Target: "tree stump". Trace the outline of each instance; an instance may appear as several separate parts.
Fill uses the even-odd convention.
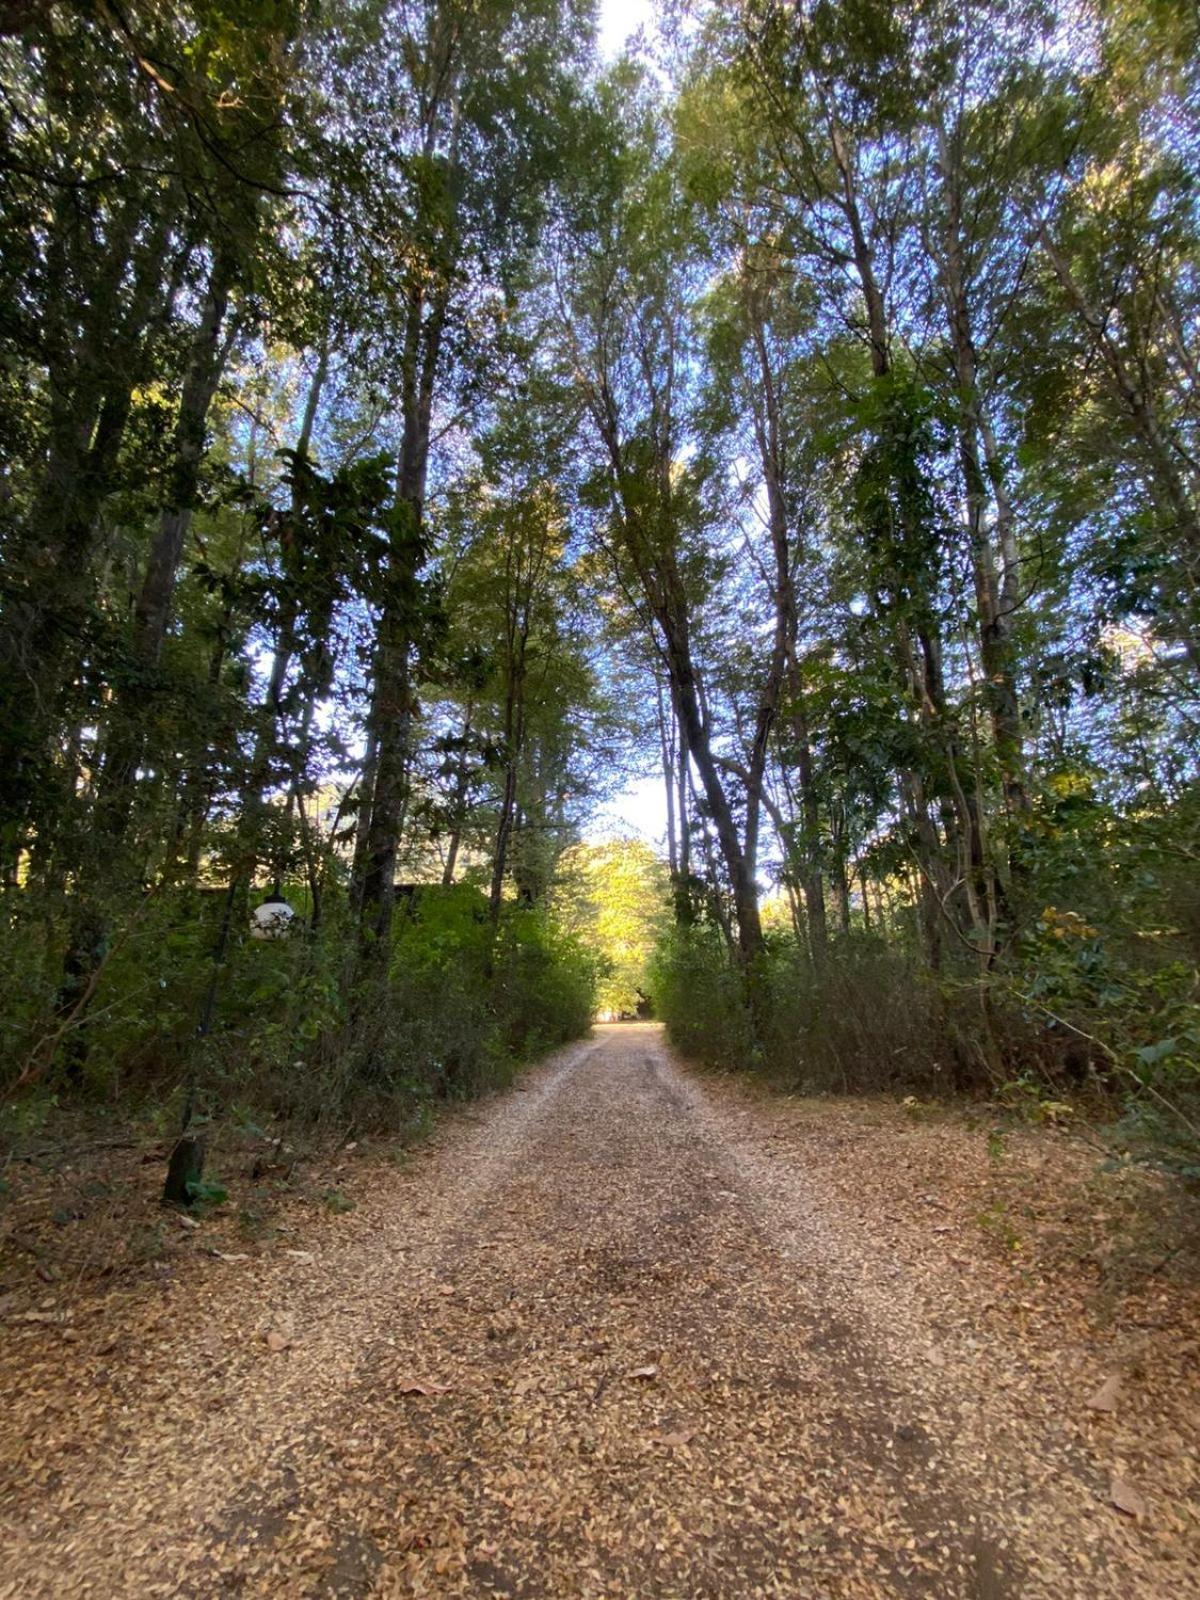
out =
[[[191,1135],[185,1134],[177,1142],[171,1154],[162,1198],[164,1203],[189,1209],[194,1203],[191,1185],[199,1183],[202,1177],[206,1153],[206,1138],[202,1135]]]

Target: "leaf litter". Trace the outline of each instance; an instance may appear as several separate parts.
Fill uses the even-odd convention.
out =
[[[977,1135],[960,1122],[914,1127],[881,1103],[788,1102],[680,1070],[651,1028],[609,1027],[528,1075],[524,1090],[445,1123],[425,1158],[398,1171],[359,1163],[350,1214],[296,1215],[297,1255],[268,1251],[237,1273],[192,1250],[153,1288],[53,1298],[46,1315],[73,1315],[81,1339],[64,1354],[61,1324],[10,1323],[0,1366],[10,1425],[0,1445],[0,1595],[469,1595],[880,1600],[884,1597],[1196,1596],[1194,1300],[1180,1277],[1158,1274],[1098,1307],[1099,1266],[1069,1246],[1097,1205],[1076,1148],[1046,1131],[1013,1143],[1016,1172],[996,1179]],[[976,1217],[1019,1194],[1036,1216],[1014,1252]],[[929,1196],[953,1231],[955,1256],[929,1227]],[[285,1360],[268,1359],[271,1335],[287,1340]]]

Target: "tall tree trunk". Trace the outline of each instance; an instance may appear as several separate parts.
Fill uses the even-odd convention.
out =
[[[357,914],[361,912],[361,897],[364,881],[367,844],[377,771],[378,746],[373,727],[368,723],[359,781],[359,799],[355,822],[354,844],[351,867],[351,902]]]
[[[408,306],[402,378],[402,436],[397,477],[397,508],[404,513],[390,546],[387,588],[377,635],[370,723],[376,746],[376,772],[359,890],[360,929],[364,950],[383,950],[389,941],[394,901],[395,862],[407,796],[412,722],[414,717],[413,653],[421,618],[420,570],[424,560],[424,506],[434,391],[447,306],[448,289],[428,310],[421,289],[413,289]]]
[[[505,751],[505,774],[494,850],[489,899],[489,916],[493,929],[499,922],[509,844],[515,824],[518,774],[524,739],[524,676],[528,618],[516,641],[516,650],[511,648],[506,692],[504,733]]]
[[[961,150],[939,117],[936,128],[944,204],[944,222],[940,249],[933,252],[941,282],[957,388],[957,433],[979,624],[980,651],[995,751],[1007,809],[1018,814],[1029,808],[1012,633],[1013,618],[1018,598],[1017,563],[1013,520],[993,436],[990,454],[984,436],[977,353],[973,337],[964,249]],[[998,565],[988,524],[988,488],[995,495],[1000,561]]]
[[[271,671],[259,716],[259,724],[245,784],[238,853],[238,871],[248,884],[254,877],[266,805],[266,796],[272,773],[284,743],[284,722],[287,681],[296,654],[303,601],[285,575],[275,632]],[[329,368],[330,352],[327,340],[322,344],[308,391],[294,450],[298,474],[309,461],[312,434]],[[307,733],[297,741],[291,757],[290,784],[298,784],[307,761]],[[310,685],[306,700],[305,729],[311,722],[315,701],[314,688]],[[296,481],[292,496],[293,517],[300,509],[300,485]],[[313,616],[313,633],[321,632],[323,619]]]
[[[818,966],[826,957],[828,942],[824,878],[821,863],[820,836],[820,807],[815,778],[803,682],[793,653],[789,668],[789,723],[799,785],[803,836],[803,887],[811,957]]]
[[[856,274],[863,292],[872,372],[878,384],[886,383],[892,373],[886,302],[878,277],[860,206],[853,155],[830,98],[817,77],[818,88],[841,185],[841,203],[849,231]],[[946,878],[945,863],[937,833],[930,815],[923,780],[913,771],[902,771],[898,777],[920,852],[921,916],[928,962],[935,971],[941,963],[943,895],[940,891]],[[936,706],[941,703],[940,658],[930,630],[921,630],[919,655],[905,623],[897,631],[898,668],[911,696],[918,721],[931,733],[937,720]],[[897,483],[896,498],[904,502],[900,515],[904,518],[909,498]],[[893,457],[895,442],[889,436],[881,442]]]
[[[668,867],[672,884],[678,891],[679,865],[675,820],[675,762],[673,748],[673,727],[669,722],[667,705],[664,699],[662,681],[655,671],[656,708],[667,816]]]
[[[773,595],[775,624],[770,664],[760,701],[755,747],[761,758],[750,766],[750,777],[760,796],[765,778],[766,743],[785,682],[789,690],[791,729],[795,742],[804,824],[804,884],[811,958],[818,965],[824,960],[827,944],[823,881],[819,860],[819,816],[801,679],[797,662],[799,611],[786,499],[787,461],[778,380],[770,358],[765,331],[765,309],[760,292],[752,283],[744,295],[757,364],[754,427],[767,494],[768,520],[774,563]]]
[[[709,901],[712,914],[720,930],[731,960],[738,959],[738,942],[727,912],[707,818],[701,806],[695,788],[694,776],[689,765],[686,775],[698,823],[698,831],[706,880],[709,887]]]
[[[132,785],[147,742],[144,698],[159,665],[170,621],[178,570],[195,507],[209,411],[232,346],[235,330],[231,326],[222,340],[233,270],[221,256],[214,263],[201,319],[196,332],[182,388],[175,432],[170,492],[150,554],[135,609],[130,653],[131,678],[116,694],[112,712],[112,730],[101,776],[97,826],[104,839],[117,840],[124,832],[130,813]]]
[[[451,826],[449,837],[449,845],[443,869],[442,886],[447,888],[453,885],[462,832],[466,817],[469,779],[467,756],[467,746],[471,736],[474,711],[473,703],[468,699],[464,711],[460,747],[455,768],[455,789],[452,797]]]
[[[171,473],[170,494],[149,559],[134,617],[133,653],[138,666],[153,667],[158,665],[169,624],[179,566],[195,508],[209,411],[232,348],[236,326],[225,327],[233,274],[231,262],[220,256],[215,260],[201,319],[196,332],[183,385],[174,442],[175,457]]]
[[[678,716],[673,695],[671,701],[671,714],[675,731],[677,771],[676,776],[677,810],[679,838],[679,872],[675,903],[675,919],[678,924],[687,924],[693,920],[691,889],[692,869],[691,846],[691,814],[689,804],[689,761],[685,732]]]
[[[750,972],[756,965],[763,950],[763,935],[753,861],[743,848],[729,799],[725,792],[711,746],[708,725],[701,715],[698,687],[692,663],[686,630],[680,629],[667,639],[667,656],[670,661],[691,760],[699,776],[717,836],[717,842],[730,880],[737,926],[737,945],[743,965]]]
[[[82,1024],[93,975],[107,950],[111,931],[110,898],[115,890],[130,888],[135,869],[122,848],[132,808],[135,776],[146,745],[145,696],[159,661],[168,626],[176,572],[194,506],[208,412],[232,340],[218,340],[228,304],[230,273],[220,260],[214,270],[183,383],[175,432],[171,498],[162,515],[135,613],[131,653],[131,680],[120,687],[111,706],[109,743],[97,778],[91,853],[80,865],[78,892],[74,901],[57,1008],[70,1007],[73,1021],[70,1069],[74,1077],[81,1067],[87,1039]]]
[[[747,823],[747,848],[739,835],[733,809],[721,780],[719,765],[712,750],[708,720],[702,708],[701,687],[692,658],[687,594],[674,550],[657,545],[642,525],[643,509],[628,492],[622,452],[613,417],[602,414],[596,418],[610,457],[620,505],[625,548],[634,566],[645,597],[662,634],[661,649],[680,723],[681,737],[704,792],[731,887],[738,932],[737,946],[745,972],[752,975],[764,947],[752,851],[757,831],[756,819]],[[668,470],[657,514],[671,516]],[[761,794],[748,797],[748,808],[761,803]]]
[[[53,739],[59,698],[74,649],[84,635],[94,584],[94,557],[101,509],[109,492],[142,367],[148,331],[164,301],[164,254],[169,220],[164,213],[148,236],[134,243],[141,201],[132,195],[114,232],[105,267],[62,373],[50,372],[51,418],[47,462],[31,512],[17,564],[28,569],[26,588],[9,599],[0,636],[0,768],[7,775],[0,789],[0,840],[6,860],[18,850]],[[133,278],[123,308],[118,288],[128,273]]]

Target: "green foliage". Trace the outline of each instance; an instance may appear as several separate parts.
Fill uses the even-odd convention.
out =
[[[872,938],[847,938],[833,949],[819,974],[787,935],[773,937],[757,977],[755,1014],[747,1004],[745,986],[714,929],[677,930],[659,947],[654,964],[654,998],[671,1036],[685,1052],[716,1067],[733,1068],[757,1059],[762,1071],[780,1084],[807,1092],[938,1091],[954,1084],[957,1053],[951,1036],[940,1024],[940,995],[919,962]]]
[[[1087,1102],[1125,1107],[1112,1136],[1121,1147],[1191,1174],[1200,1151],[1200,1015],[1193,962],[1165,959],[1158,937],[1140,937],[1124,903],[1112,911],[1107,933],[1074,913],[1048,906],[989,977],[931,975],[916,949],[858,930],[834,940],[818,969],[790,934],[774,934],[759,972],[754,1013],[747,1004],[747,988],[714,928],[676,929],[659,944],[652,968],[655,1003],[673,1039],[691,1056],[718,1067],[757,1066],[779,1083],[808,1092],[900,1092],[911,1115],[923,1115],[924,1096],[959,1092],[986,1093],[1025,1120],[1061,1127]],[[1111,886],[1104,865],[1094,877],[1093,905],[1101,905]],[[1161,913],[1164,880],[1159,876],[1153,903]],[[1002,1154],[1002,1137],[997,1134],[988,1147]]]
[[[501,1040],[514,1058],[520,1060],[587,1033],[596,1006],[596,963],[577,938],[564,934],[538,912],[517,910],[512,913],[503,927],[495,964],[494,1010]]]
[[[217,1180],[211,1179],[188,1180],[186,1187],[190,1202],[194,1205],[203,1207],[218,1206],[225,1203],[229,1197],[228,1190]]]
[[[216,969],[213,960],[225,896],[162,896],[139,918],[114,928],[113,948],[81,1030],[88,1042],[77,1094],[152,1109],[193,1097],[193,1126],[211,1114],[260,1131],[278,1121],[340,1128],[352,1124],[405,1131],[423,1119],[425,1106],[438,1099],[469,1097],[510,1080],[519,1064],[588,1030],[594,1005],[596,969],[580,944],[539,911],[511,907],[494,932],[478,888],[421,888],[395,923],[392,960],[386,974],[368,973],[357,990],[345,981],[349,907],[335,897],[316,936],[301,931],[284,941],[254,941],[237,932]],[[44,1030],[55,1026],[23,1011],[18,991],[3,1020],[23,1046],[10,1057],[10,1083],[29,1064],[59,1060],[44,1049]],[[17,1140],[57,1113],[40,1079],[5,1109],[3,1137]],[[213,980],[216,986],[211,1028],[203,1038],[195,1032]],[[290,891],[293,904],[304,903],[299,886]]]
[[[670,1038],[689,1056],[721,1069],[734,1069],[748,1064],[755,1050],[755,1039],[739,975],[734,969],[715,929],[703,927],[672,929],[658,944],[650,968],[651,992],[656,1013],[665,1023]]]
[[[635,1017],[648,998],[650,960],[667,921],[669,890],[666,868],[648,844],[625,838],[602,844],[580,844],[567,851],[560,863],[553,904],[566,925],[594,955],[600,973],[595,1005],[601,1018]]]
[[[1200,662],[1196,7],[977,3],[907,14],[880,0],[710,7],[672,35],[672,87],[633,56],[599,69],[582,0],[318,8],[304,0],[133,0],[127,8],[18,5],[0,40],[0,459],[0,1084],[14,1131],[82,1097],[155,1114],[416,1125],[436,1102],[504,1083],[520,1061],[651,995],[679,1043],[715,1065],[749,1064],[790,1085],[907,1095],[914,1116],[944,1087],[997,1094],[1010,1113],[1055,1123],[1090,1099],[1121,1109],[1125,1145],[1190,1171],[1200,1162],[1200,808],[1196,682]],[[667,867],[640,845],[581,845],[590,805],[653,761],[673,801]],[[258,886],[280,879],[300,916],[286,940],[245,937]]]

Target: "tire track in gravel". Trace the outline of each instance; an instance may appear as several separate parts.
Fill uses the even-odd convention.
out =
[[[119,1336],[101,1347],[98,1377],[109,1393],[97,1423],[54,1449],[38,1438],[0,1437],[0,1597],[206,1594],[205,1587],[191,1588],[169,1562],[208,1561],[213,1529],[221,1520],[227,1483],[256,1484],[272,1459],[285,1463],[323,1409],[336,1417],[361,1365],[389,1334],[392,1307],[423,1264],[544,1116],[567,1078],[598,1046],[589,1042],[570,1046],[527,1075],[521,1090],[486,1104],[485,1115],[460,1119],[415,1153],[411,1165],[384,1180],[326,1248],[256,1259],[245,1269],[205,1270],[202,1285],[174,1284],[165,1289],[156,1337],[136,1346]],[[283,1319],[296,1326],[300,1339],[283,1359],[265,1363],[260,1331]],[[46,1415],[51,1421],[62,1404],[53,1394]],[[252,1525],[243,1531],[250,1545],[260,1536]]]
[[[379,1184],[351,1242],[323,1253],[305,1278],[279,1270],[238,1313],[248,1324],[286,1299],[297,1315],[300,1343],[271,1363],[244,1338],[196,1379],[197,1394],[148,1423],[149,1393],[114,1443],[85,1454],[43,1499],[27,1497],[20,1539],[0,1577],[0,1595],[482,1596],[710,1600],[862,1600],[923,1595],[955,1600],[1043,1600],[1099,1591],[1031,1562],[1005,1537],[994,1475],[960,1459],[952,1400],[914,1384],[880,1331],[880,1308],[895,1289],[884,1267],[859,1251],[848,1270],[829,1253],[848,1246],[794,1171],[780,1178],[750,1124],[733,1128],[718,1102],[675,1066],[652,1027],[612,1026],[531,1075],[529,1089],[488,1106],[478,1126],[454,1129],[414,1168]],[[152,1364],[182,1379],[178,1330],[152,1352]],[[211,1313],[232,1315],[230,1292]]]

